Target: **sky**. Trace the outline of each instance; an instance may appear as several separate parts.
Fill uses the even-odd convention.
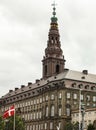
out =
[[[6,94],[10,89],[14,90],[17,86],[19,89],[21,85],[27,85],[28,81],[34,83],[36,79],[40,79],[42,76],[42,60],[44,55],[45,55],[44,51],[47,46],[48,34],[50,26],[50,19],[52,16],[52,6],[53,0],[0,0],[0,97]],[[57,15],[58,19],[59,29],[60,35],[61,47],[66,60],[65,67],[69,69],[79,71],[86,70],[90,73],[96,74],[96,0],[56,0],[57,5],[56,10]]]

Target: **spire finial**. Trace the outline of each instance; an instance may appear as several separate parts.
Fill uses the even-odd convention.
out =
[[[54,18],[56,14],[55,9],[56,11],[56,7],[57,3],[56,5],[55,0],[54,1],[52,5],[53,7],[53,14]]]

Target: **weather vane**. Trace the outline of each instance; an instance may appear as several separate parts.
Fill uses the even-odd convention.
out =
[[[56,14],[55,10],[56,10],[55,6],[57,5],[55,2],[55,0],[54,1],[52,5],[53,7],[53,14],[54,18]]]
[[[57,4],[56,5],[55,0],[54,1],[52,5],[54,9]]]

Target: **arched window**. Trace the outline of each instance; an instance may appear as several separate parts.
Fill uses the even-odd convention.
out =
[[[54,109],[54,105],[52,105],[51,108],[51,116],[54,116],[55,112]]]
[[[60,69],[59,65],[57,63],[56,68],[56,73],[59,73]]]
[[[47,73],[47,65],[45,65],[45,76]]]
[[[48,117],[48,106],[46,106],[46,117]]]

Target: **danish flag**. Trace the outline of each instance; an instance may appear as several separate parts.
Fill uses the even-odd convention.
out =
[[[3,117],[3,118],[7,118],[14,115],[15,111],[15,109],[14,105],[12,106],[8,109],[8,110],[4,112]]]

